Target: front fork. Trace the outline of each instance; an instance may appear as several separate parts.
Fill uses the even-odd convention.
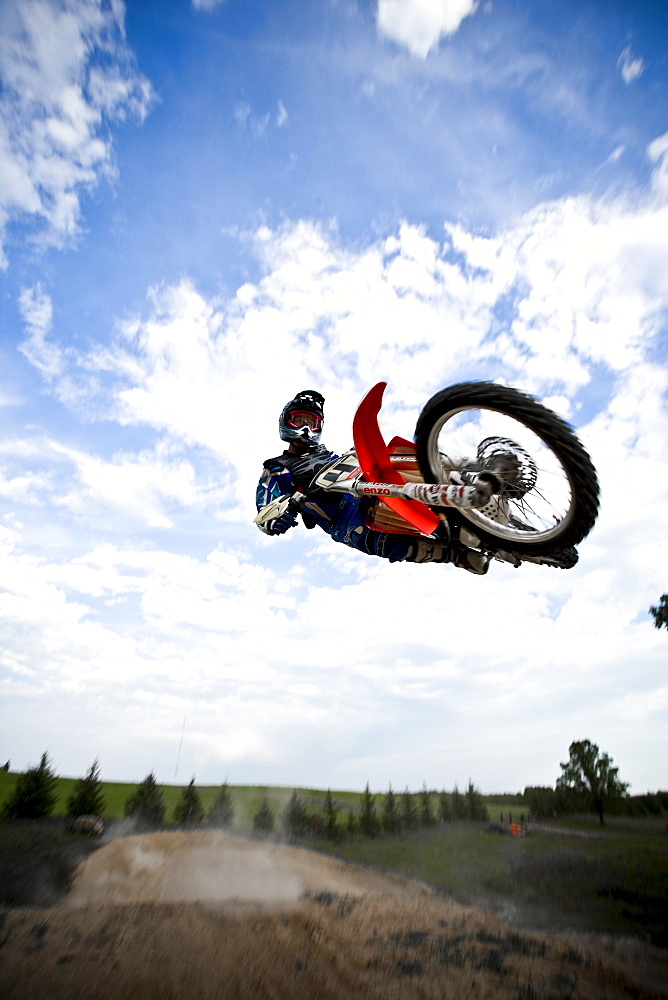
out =
[[[445,484],[407,483],[400,485],[381,483],[369,483],[359,480],[349,486],[350,491],[359,496],[392,497],[418,500],[432,507],[453,507],[465,509],[483,507],[499,487],[498,480],[492,474],[482,473],[469,485]]]
[[[500,487],[499,481],[490,473],[484,472],[479,474],[473,482],[467,485],[445,484],[405,483],[401,485],[384,483],[369,483],[358,477],[354,478],[347,476],[339,480],[325,484],[316,482],[320,487],[336,493],[350,493],[356,496],[389,497],[418,500],[431,507],[453,507],[463,509],[483,507]],[[284,495],[277,498],[261,509],[253,520],[260,525],[287,512],[297,514],[308,497],[299,491],[295,495]]]

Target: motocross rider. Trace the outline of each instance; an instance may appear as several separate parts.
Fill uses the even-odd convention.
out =
[[[310,492],[300,512],[306,528],[318,526],[336,541],[391,561],[452,563],[477,575],[487,573],[488,558],[476,551],[427,538],[417,538],[413,535],[373,530],[367,526],[361,505],[363,500],[350,494],[336,494],[317,489]],[[279,417],[279,436],[289,445],[280,456],[266,460],[256,492],[256,503],[258,510],[278,497],[292,492],[296,487],[305,493],[317,472],[339,457],[320,443],[324,416],[324,398],[318,391],[306,390],[299,393],[285,405]],[[297,525],[297,517],[288,512],[260,525],[260,530],[269,535],[281,535]]]

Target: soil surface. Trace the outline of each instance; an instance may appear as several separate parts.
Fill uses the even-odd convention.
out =
[[[197,1000],[212,999],[343,1000],[347,998],[475,1000],[607,1000],[668,997],[668,954],[631,942],[596,939],[569,939],[518,932],[481,909],[463,907],[418,882],[349,865],[306,850],[242,839],[220,832],[146,834],[109,843],[80,865],[67,901],[51,908],[11,908],[0,915],[0,979],[4,998],[63,1000]]]

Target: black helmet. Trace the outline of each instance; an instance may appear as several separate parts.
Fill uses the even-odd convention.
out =
[[[309,390],[300,392],[284,406],[279,418],[279,434],[282,440],[289,442],[301,443],[307,446],[314,446],[319,444],[324,416],[324,397],[317,391]]]

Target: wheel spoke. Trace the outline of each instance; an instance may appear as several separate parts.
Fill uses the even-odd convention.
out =
[[[569,517],[572,505],[572,494],[568,475],[560,461],[536,433],[516,418],[484,408],[466,408],[447,414],[433,426],[430,438],[431,466],[443,469],[442,481],[447,481],[451,475],[448,469],[459,467],[459,475],[469,477],[488,467],[501,481],[501,489],[483,509],[463,512],[467,519],[484,530],[491,530],[498,537],[512,541],[543,540],[554,534]],[[466,456],[463,462],[445,456]]]
[[[453,526],[466,519],[475,535],[492,550],[538,556],[558,553],[580,542],[592,528],[598,512],[599,492],[596,473],[589,456],[568,424],[534,398],[515,389],[490,382],[463,382],[439,391],[425,404],[416,425],[415,438],[420,469],[426,481],[469,485],[483,470],[492,474],[500,485],[484,508],[451,510],[446,513]],[[568,565],[576,562],[570,555]]]

